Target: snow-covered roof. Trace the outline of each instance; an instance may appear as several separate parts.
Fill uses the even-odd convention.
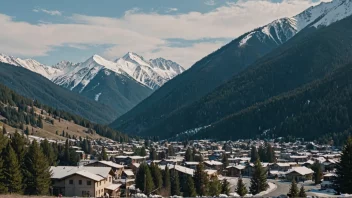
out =
[[[198,162],[185,162],[186,165],[198,165],[200,163]]]
[[[118,189],[122,184],[112,184],[106,187],[104,188],[106,189],[114,191]]]
[[[224,163],[217,161],[212,160],[210,161],[205,161],[203,162],[209,165],[213,165],[211,166],[216,165],[214,166],[218,165],[222,165]]]
[[[123,165],[117,164],[111,161],[100,161],[97,163],[101,163],[111,167],[117,168],[118,169],[123,168]]]
[[[291,172],[296,172],[301,175],[305,175],[310,174],[315,172],[311,169],[306,167],[293,167],[293,168],[287,171],[286,174],[293,173]]]
[[[132,170],[125,169],[123,172],[128,176],[134,176],[134,172],[133,174]]]
[[[61,179],[69,176],[74,174],[78,174],[85,177],[90,178],[94,180],[99,181],[102,179],[106,178],[111,170],[111,168],[109,167],[97,167],[79,166],[51,166],[50,170],[52,171],[52,175],[51,178],[54,179]]]

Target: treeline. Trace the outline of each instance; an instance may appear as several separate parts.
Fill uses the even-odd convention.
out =
[[[330,130],[330,124],[334,124],[338,128],[334,121],[335,115],[346,110],[335,104],[327,111],[318,114],[319,109],[311,109],[315,114],[311,112],[303,112],[311,115],[304,120],[295,121],[295,115],[289,114],[288,109],[292,109],[290,105],[297,111],[310,99],[310,105],[316,101],[307,95],[307,101],[292,101],[284,106],[278,105],[265,115],[262,111],[268,103],[263,104],[260,108],[256,108],[257,104],[269,99],[278,100],[274,97],[302,86],[315,80],[322,78],[335,70],[352,62],[351,29],[352,16],[324,28],[318,29],[310,34],[299,34],[259,61],[249,67],[244,71],[237,75],[208,95],[190,105],[182,106],[168,115],[164,115],[165,119],[140,133],[148,135],[172,136],[185,131],[215,124],[219,121],[227,120],[227,123],[209,132],[206,136],[217,138],[227,139],[231,136],[236,139],[245,136],[250,137],[269,128],[264,124],[271,123],[270,127],[276,127],[278,131],[284,119],[293,119],[293,123],[282,127],[282,134],[288,134],[293,133],[297,130],[304,135],[313,137],[317,135],[308,130],[312,129],[318,131],[322,128]],[[345,126],[344,118],[338,117],[341,128]],[[248,111],[248,109],[253,110],[251,115],[244,115],[244,111]],[[351,97],[340,92],[345,99]],[[277,118],[275,123],[271,121],[272,117]],[[340,91],[340,88],[335,87],[334,91]],[[322,126],[314,129],[315,125]],[[327,120],[321,119],[326,116]],[[243,119],[245,123],[241,125]],[[199,136],[198,132],[195,137]]]
[[[43,110],[49,114],[52,118],[63,119],[74,122],[74,123],[87,128],[91,130],[95,130],[97,134],[121,142],[127,142],[129,139],[127,135],[103,125],[94,123],[86,119],[76,115],[57,109],[42,104],[36,100],[32,100],[24,97],[16,93],[0,83],[0,114],[8,120],[4,121],[9,125],[14,127],[19,128],[24,124],[27,124],[32,126],[39,127],[42,125],[40,115],[39,117],[35,115],[33,106]]]
[[[230,195],[230,184],[226,179],[219,181],[217,176],[209,176],[205,171],[205,167],[201,161],[197,166],[193,175],[179,172],[173,168],[173,165],[165,166],[165,170],[161,170],[160,167],[153,163],[149,165],[145,163],[141,164],[136,175],[135,183],[137,188],[146,195],[157,194],[164,196],[181,196],[185,197],[208,196],[217,197],[221,194]],[[245,196],[249,192],[255,195],[267,189],[268,188],[267,177],[267,173],[262,166],[259,159],[255,162],[253,175],[251,179],[251,183],[248,190],[240,177],[237,183],[236,193],[241,196]]]
[[[80,155],[70,146],[80,146],[86,154],[93,154],[92,146],[90,141],[86,139],[73,143],[66,140],[65,144],[51,143],[45,139],[39,143],[34,139],[31,143],[24,134],[16,132],[8,138],[4,135],[5,131],[1,130],[0,135],[0,194],[5,194],[10,193],[30,195],[48,195],[51,182],[51,177],[50,166],[64,165],[71,166],[76,166],[80,159]]]
[[[7,138],[0,132],[0,153],[1,151],[0,160],[0,194],[15,194],[38,195],[45,195],[49,194],[49,189],[51,182],[50,162],[45,154],[45,145],[39,145],[35,140],[31,143],[25,138],[17,133],[10,139]]]
[[[232,115],[214,124],[210,127],[198,133],[194,138],[207,138],[226,139],[230,136],[233,138],[250,138],[263,134],[264,130],[269,137],[284,137],[289,136],[305,138],[307,140],[314,140],[319,138],[323,135],[335,132],[335,138],[341,146],[342,141],[338,136],[345,136],[336,134],[342,133],[352,126],[352,104],[351,100],[352,92],[352,81],[350,77],[352,74],[352,64],[350,64],[336,70],[336,71],[322,79],[311,83],[284,94],[271,98],[264,102],[257,104]]]

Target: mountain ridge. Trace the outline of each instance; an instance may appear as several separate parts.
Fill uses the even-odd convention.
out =
[[[255,29],[240,36],[218,50],[208,55],[199,61],[188,70],[167,83],[162,87],[127,113],[121,116],[111,124],[111,126],[128,133],[143,135],[147,135],[148,131],[160,129],[154,127],[164,122],[167,117],[178,112],[181,109],[199,100],[224,83],[253,64],[260,58],[267,55],[283,43],[290,39],[299,32],[307,32],[312,31],[318,27],[331,24],[342,19],[346,16],[351,15],[352,10],[348,9],[344,15],[338,15],[339,8],[349,8],[352,2],[345,0],[337,0],[327,3],[322,3],[316,6],[311,7],[295,16],[276,20],[269,24]],[[200,126],[196,126],[184,130],[191,130],[198,127],[206,126],[207,124]],[[162,130],[172,130],[171,126],[166,126]],[[221,73],[217,70],[227,71]],[[181,88],[176,86],[181,84]],[[189,122],[190,120],[185,121],[185,123]],[[335,18],[330,17],[335,15]],[[195,82],[198,81],[203,83]]]

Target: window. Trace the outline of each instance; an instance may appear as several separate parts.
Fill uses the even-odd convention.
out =
[[[73,180],[69,180],[69,184],[73,184]]]
[[[82,185],[82,180],[79,180],[79,185]]]
[[[90,191],[82,191],[82,197],[90,197]]]
[[[112,178],[110,177],[109,177],[109,181],[110,183]]]
[[[87,180],[87,185],[91,185],[91,181],[89,180]]]

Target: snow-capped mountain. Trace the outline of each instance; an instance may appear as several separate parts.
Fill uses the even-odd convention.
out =
[[[184,71],[182,67],[176,63],[162,58],[147,61],[142,57],[134,53],[130,52],[121,58],[116,59],[116,61],[109,61],[98,55],[94,55],[84,62],[79,64],[68,63],[69,66],[60,66],[68,71],[52,79],[55,83],[73,90],[76,86],[81,86],[81,92],[86,87],[99,71],[104,70],[107,75],[111,72],[120,75],[124,75],[133,79],[153,90],[154,90],[160,87],[166,82]]]
[[[249,43],[254,39],[263,42],[273,41],[279,45],[285,42],[299,32],[305,28],[312,27],[327,26],[335,22],[345,18],[352,15],[352,0],[333,0],[335,1],[319,3],[319,5],[311,7],[307,9],[301,13],[297,15],[292,17],[288,17],[276,20],[269,24],[260,28],[254,30],[245,34],[239,42],[238,46],[243,46]]]
[[[56,74],[57,75],[61,74],[61,70],[57,68],[52,67],[45,65],[42,64],[35,60],[31,59],[21,59],[16,57],[10,56],[3,54],[0,53],[0,62],[7,63],[13,65],[22,67],[39,74],[49,79],[53,78]]]
[[[23,60],[15,57],[0,54],[0,62],[6,63],[20,67],[23,67],[31,71],[39,74],[47,78],[56,84],[78,93],[99,102],[110,106],[117,110],[120,115],[126,112],[148,96],[156,89],[160,87],[166,82],[184,71],[182,67],[176,63],[162,58],[147,60],[135,53],[129,52],[124,56],[113,61],[109,61],[98,55],[94,55],[84,62],[80,63],[74,63],[67,61],[62,61],[52,66],[48,66],[31,59],[27,59]]]

